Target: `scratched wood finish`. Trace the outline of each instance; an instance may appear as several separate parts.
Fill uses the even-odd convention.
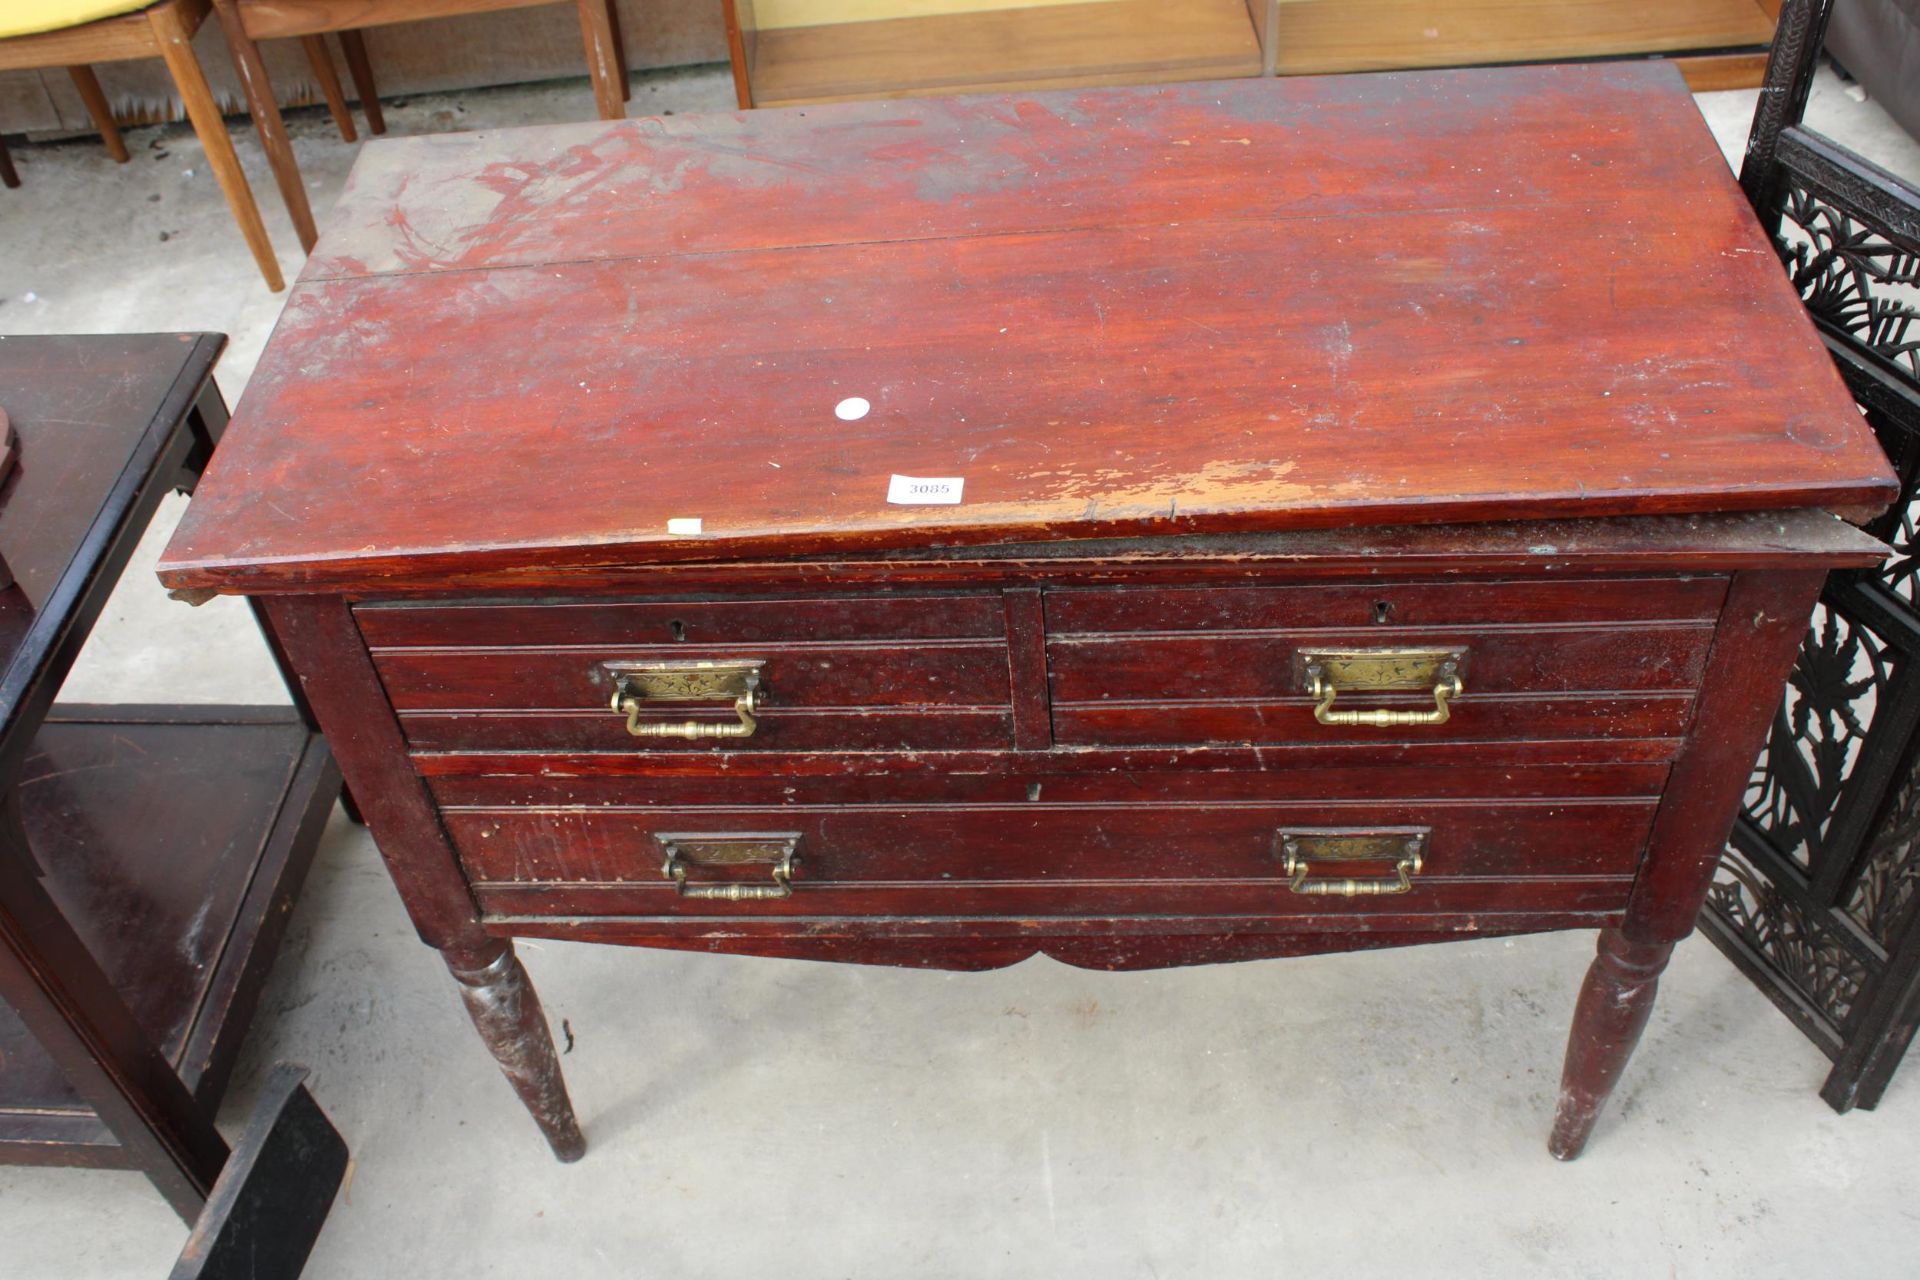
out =
[[[496,708],[607,708],[614,686],[603,665],[620,660],[679,660],[763,657],[768,664],[764,679],[784,702],[798,708],[886,706],[1006,706],[1009,697],[1005,641],[923,642],[916,645],[779,643],[744,646],[584,646],[578,649],[486,648],[466,650],[384,650],[375,654],[375,664],[397,710]],[[665,706],[668,716],[684,718],[685,707]]]
[[[1362,801],[1386,796],[1446,802],[1493,796],[1521,799],[1659,796],[1667,780],[1667,767],[1653,762],[1489,764],[1476,761],[1435,766],[1348,766],[1322,761],[1311,768],[1258,768],[1249,753],[1229,765],[1183,771],[1164,768],[1168,754],[1092,751],[1042,755],[994,753],[990,758],[1009,766],[1003,773],[980,769],[984,753],[939,753],[940,773],[910,774],[893,767],[891,757],[876,755],[850,776],[812,777],[795,767],[806,758],[765,756],[726,762],[724,801],[733,806],[994,805],[1047,803],[1083,806],[1141,804],[1140,774],[1154,768],[1152,801],[1161,805]],[[432,775],[426,779],[444,814],[471,810],[710,805],[715,802],[718,762],[669,761],[698,770],[572,773],[552,757],[534,757],[541,763],[529,774]]]
[[[1150,593],[1102,588],[1059,587],[1047,594],[1047,621],[1055,634],[1339,627],[1501,625],[1532,622],[1573,623],[1697,621],[1712,624],[1728,587],[1725,577],[1697,577],[1561,580],[1330,583],[1265,587],[1169,587]]]
[[[824,920],[895,919],[934,916],[1017,919],[1032,922],[1051,918],[1096,919],[1108,916],[1214,919],[1217,930],[1231,930],[1241,918],[1285,919],[1312,913],[1324,918],[1364,916],[1370,909],[1365,898],[1312,898],[1290,894],[1277,874],[1261,880],[1193,880],[1164,877],[1151,882],[994,883],[971,880],[897,886],[848,882],[796,891],[791,899],[730,903],[723,913],[713,903],[677,897],[669,884],[590,884],[559,887],[525,882],[475,885],[475,897],[488,915],[594,919],[776,919],[788,933],[809,933]],[[1620,913],[1633,884],[1632,876],[1421,879],[1397,899],[1403,917],[1444,916],[1455,930],[1471,933],[1477,913],[1525,910],[1539,914]]]
[[[977,969],[1030,957],[1128,969],[1596,926],[1655,947],[1687,931],[1821,573],[1875,563],[1885,549],[1829,514],[1861,515],[1890,499],[1893,481],[1672,72],[1618,65],[878,104],[373,144],[269,347],[233,431],[161,570],[170,586],[263,595],[418,925],[461,982],[510,969],[513,936]],[[1302,645],[1465,645],[1468,686],[1447,724],[1383,729],[1318,725],[1290,661]],[[604,662],[637,656],[765,659],[769,706],[754,737],[691,744],[631,739],[609,708]],[[1404,894],[1356,899],[1291,894],[1274,839],[1281,826],[1431,828],[1429,861]],[[663,875],[659,833],[798,832],[803,843],[790,897],[687,898]],[[551,1046],[521,974],[515,1023],[475,1022],[559,1154],[580,1150]],[[1582,1002],[1571,1075],[1587,1125],[1625,1059],[1594,998]],[[967,477],[958,507],[888,507],[889,474]],[[773,886],[766,867],[689,863],[689,877]],[[836,418],[843,396],[872,400],[867,417]],[[1419,691],[1352,700],[1413,709]]]
[[[878,104],[375,142],[283,317],[217,461],[161,567],[169,586],[265,591],[323,584],[444,587],[447,573],[1124,535],[1814,506],[1867,509],[1892,497],[1892,479],[1675,73],[1664,67],[1610,65],[1427,73]],[[944,508],[888,505],[891,473],[966,477],[965,502]],[[850,395],[873,402],[865,419],[838,422],[834,405]],[[702,519],[701,536],[669,534],[674,518]]]
[[[1386,916],[1236,920],[1224,933],[1220,920],[1184,921],[1161,919],[1154,933],[1128,932],[1126,919],[1077,921],[1084,930],[1036,929],[1031,922],[967,922],[968,936],[934,922],[852,922],[840,930],[827,923],[803,936],[754,928],[754,921],[706,923],[516,919],[492,926],[507,932],[575,941],[619,941],[659,948],[822,961],[978,971],[1000,968],[1043,954],[1085,968],[1120,971],[1218,963],[1432,943],[1458,939],[1464,925],[1474,938],[1509,936],[1555,928],[1601,927],[1616,922],[1619,913],[1565,912],[1552,915],[1517,911],[1477,914],[1467,921],[1427,917]],[[1199,932],[1182,932],[1181,925],[1193,925]]]
[[[595,811],[469,810],[445,813],[448,829],[473,882],[635,882],[673,892],[661,876],[656,834],[784,830],[802,836],[801,861],[793,882],[808,895],[857,882],[902,884],[1061,882],[1075,888],[1102,882],[1257,879],[1272,889],[1283,877],[1275,834],[1282,829],[1416,827],[1432,830],[1420,883],[1462,876],[1632,876],[1654,811],[1655,799],[1528,802],[1474,796],[1449,802],[1309,802],[1192,806],[1146,804],[1072,807],[1040,802],[993,806],[697,806]],[[695,871],[695,876],[754,884],[767,878],[765,866]],[[802,902],[758,903],[778,914],[806,913]],[[1376,861],[1350,874],[1379,877],[1384,869]],[[698,914],[712,905],[689,899],[687,906]]]

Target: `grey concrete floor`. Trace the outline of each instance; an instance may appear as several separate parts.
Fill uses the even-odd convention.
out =
[[[1920,1213],[1911,1168],[1920,1110],[1920,1062],[1874,1112],[1835,1117],[1816,1096],[1826,1061],[1704,941],[1681,946],[1641,1049],[1584,1160],[1560,1167],[1543,1150],[1571,1000],[1591,952],[1590,933],[1142,974],[1092,974],[1040,959],[990,975],[950,975],[528,942],[522,949],[555,1026],[572,1032],[565,1067],[593,1149],[580,1165],[556,1165],[473,1036],[438,960],[414,939],[369,838],[335,815],[257,1020],[222,1121],[237,1130],[273,1059],[310,1063],[315,1094],[352,1145],[356,1166],[310,1265],[312,1277],[664,1276],[706,1277],[1453,1275],[1909,1277],[1920,1271]],[[234,335],[219,381],[237,399],[283,301],[261,285],[188,132],[133,130],[133,164],[116,169],[92,143],[18,148],[25,190],[0,193],[0,333],[212,329]],[[149,570],[180,505],[165,511],[68,686],[73,699],[227,701],[282,697],[244,611],[221,603],[195,611],[165,600]],[[0,1277],[156,1277],[168,1266],[186,1231],[138,1174],[0,1168]],[[592,111],[583,83],[417,98],[388,112],[395,133],[580,119]],[[1876,109],[1823,78],[1813,121],[1908,177],[1920,177],[1920,150]],[[724,71],[705,69],[640,79],[633,113],[731,108]],[[309,113],[292,124],[322,226],[355,152]],[[248,130],[238,138],[290,276],[295,242]],[[1699,100],[1729,155],[1737,155],[1754,95],[1730,92]]]

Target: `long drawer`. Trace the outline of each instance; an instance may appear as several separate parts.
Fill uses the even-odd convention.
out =
[[[1386,798],[1433,789],[1414,777],[1380,776],[1345,800],[1276,798],[1306,787],[1262,787],[1260,779],[1210,778],[1205,784],[1131,803],[1076,799],[1073,786],[1031,786],[1017,799],[976,786],[949,803],[890,803],[842,780],[788,783],[782,802],[730,803],[731,790],[716,790],[711,804],[628,780],[627,804],[444,804],[443,819],[484,907],[509,914],[775,916],[1166,913],[1267,916],[1363,909],[1365,902],[1388,898],[1395,913],[1615,909],[1624,903],[1658,801],[1653,795],[1523,796]],[[1418,864],[1401,866],[1411,847]]]
[[[1267,744],[1677,738],[1686,731],[1726,583],[1720,578],[1657,578],[1546,582],[1421,583],[1164,589],[1064,588],[1047,594],[1047,645],[1054,741],[1062,744],[1128,746],[1248,742]],[[1396,661],[1410,675],[1395,685],[1336,687],[1331,703],[1312,680],[1326,655],[1346,655]],[[1440,715],[1436,687],[1450,680],[1453,694]]]

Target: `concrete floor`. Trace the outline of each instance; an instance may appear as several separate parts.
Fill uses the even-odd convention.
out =
[[[308,1270],[313,1277],[663,1276],[702,1277],[1453,1275],[1901,1277],[1920,1271],[1920,1212],[1910,1168],[1920,1109],[1920,1063],[1874,1112],[1835,1117],[1815,1095],[1827,1062],[1704,941],[1680,948],[1645,1040],[1586,1158],[1560,1167],[1542,1149],[1573,995],[1591,952],[1590,933],[1135,975],[1081,972],[1043,959],[988,975],[952,975],[528,943],[522,949],[555,1026],[571,1029],[568,1076],[593,1149],[580,1165],[556,1165],[473,1036],[438,960],[414,939],[370,840],[335,816],[253,1030],[224,1119],[237,1129],[271,1060],[290,1057],[314,1067],[313,1090],[354,1149],[355,1169]],[[90,143],[16,148],[25,190],[0,193],[0,333],[213,329],[234,336],[219,379],[237,399],[283,301],[260,285],[189,132],[133,130],[134,163],[118,170]],[[68,687],[77,699],[228,701],[282,696],[242,609],[221,602],[196,611],[167,601],[149,572],[179,503],[166,510]],[[0,1168],[0,1277],[156,1277],[171,1263],[185,1229],[137,1174]],[[396,133],[587,118],[584,83],[418,98],[388,111]],[[1920,179],[1920,149],[1877,110],[1823,79],[1811,118],[1895,170]],[[639,80],[633,113],[731,108],[725,72],[708,68]],[[307,113],[292,124],[322,224],[355,152]],[[238,139],[291,277],[295,242],[248,131]],[[1702,95],[1715,134],[1737,156],[1754,95]]]

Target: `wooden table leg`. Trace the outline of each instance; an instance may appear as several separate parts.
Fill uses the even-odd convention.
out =
[[[617,0],[606,0],[612,44],[617,60],[620,88],[623,102],[630,102],[632,94],[630,79],[630,70]]]
[[[147,11],[160,56],[165,61],[184,102],[190,122],[201,141],[209,163],[269,289],[278,293],[286,285],[256,204],[219,109],[193,51],[191,37],[175,3],[161,3]]]
[[[552,1036],[537,996],[509,941],[489,937],[481,948],[471,950],[448,948],[442,951],[478,1033],[544,1135],[556,1157],[563,1162],[578,1161],[587,1148],[565,1087]]]
[[[343,141],[350,143],[357,142],[357,133],[332,56],[323,35],[316,34],[301,37],[301,43],[312,71],[321,87],[324,99]]]
[[[1677,942],[1690,932],[1707,893],[1751,773],[1753,744],[1764,739],[1826,575],[1797,570],[1741,572],[1730,583],[1688,737],[1674,765],[1648,840],[1648,850],[1619,928],[1601,932],[1597,954],[1578,997],[1549,1152],[1561,1160],[1580,1155],[1650,1016],[1659,979]]]
[[[345,30],[338,33],[360,104],[370,132],[375,135],[385,134],[386,128],[376,83],[362,33],[357,30]]]
[[[613,120],[625,118],[625,99],[622,93],[618,57],[614,51],[614,37],[606,0],[577,0],[589,70],[599,113],[603,119]]]
[[[405,740],[348,604],[335,596],[275,596],[259,599],[271,645],[298,677],[289,683],[306,694],[306,704],[324,731],[422,940],[439,950],[458,984],[476,1027],[560,1160],[579,1159],[586,1147],[565,1087],[553,1041],[535,993],[509,942],[484,932],[469,883],[420,776],[409,765]]]
[[[1579,1157],[1600,1113],[1609,1098],[1651,1015],[1659,977],[1667,965],[1675,943],[1633,943],[1616,930],[1608,929],[1600,933],[1597,955],[1589,970],[1578,999],[1568,1045],[1556,1117],[1548,1148],[1553,1157],[1567,1161]]]
[[[214,7],[262,145],[303,250],[310,253],[317,240],[317,230],[301,175],[256,42],[246,32],[233,0],[214,0]]]
[[[70,78],[80,94],[110,156],[118,163],[128,163],[129,155],[108,102],[92,68],[86,65],[68,67]]]
[[[0,138],[0,185],[10,188],[18,188],[22,183],[3,138]]]

